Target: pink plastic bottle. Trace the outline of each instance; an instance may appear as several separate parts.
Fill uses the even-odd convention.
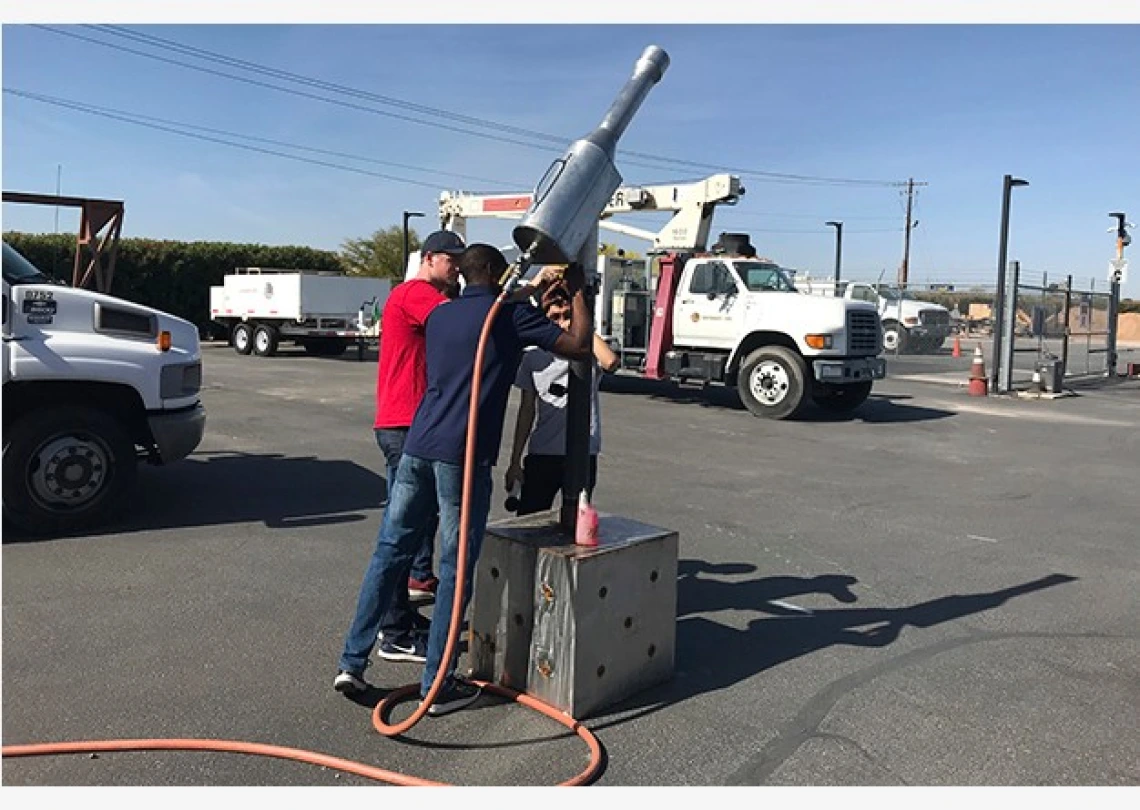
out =
[[[575,541],[576,545],[593,547],[598,545],[598,512],[590,502],[584,489],[579,496],[578,512],[576,524]]]

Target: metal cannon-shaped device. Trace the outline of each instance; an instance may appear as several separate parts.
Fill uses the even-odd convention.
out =
[[[669,57],[660,47],[650,45],[635,64],[634,72],[611,106],[601,123],[593,132],[571,144],[567,153],[552,164],[536,188],[533,203],[521,222],[513,231],[513,239],[522,253],[522,260],[529,264],[565,264],[575,261],[586,240],[594,234],[597,220],[623,179],[613,163],[617,143],[650,90],[662,77],[669,64]]]

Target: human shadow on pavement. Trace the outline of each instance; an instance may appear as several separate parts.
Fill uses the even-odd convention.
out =
[[[803,615],[807,610],[778,603],[784,599],[813,593],[826,594],[842,603],[852,603],[858,600],[851,588],[858,582],[854,576],[842,574],[825,574],[812,577],[776,576],[740,581],[698,576],[703,573],[738,575],[755,571],[755,566],[743,563],[711,565],[701,560],[679,560],[678,566],[677,618],[695,614],[726,610],[755,610],[776,615]]]
[[[632,711],[640,716],[691,697],[727,688],[783,663],[835,646],[885,647],[897,640],[904,627],[928,628],[999,607],[1009,599],[1078,579],[1072,575],[1054,574],[996,591],[941,597],[907,607],[893,608],[866,607],[806,610],[751,620],[746,629],[738,629],[702,616],[681,613],[681,606],[706,613],[720,609],[751,609],[770,613],[763,600],[798,590],[802,594],[817,590],[809,584],[821,578],[778,577],[727,583],[720,589],[689,575],[679,577],[674,677],[668,682],[646,690],[606,709],[606,715]],[[825,585],[838,584],[824,577]],[[624,717],[614,722],[625,722],[632,718]]]
[[[349,460],[231,452],[200,452],[158,470],[142,467],[123,518],[86,531],[66,533],[69,537],[255,522],[278,530],[364,521],[370,517],[364,511],[377,509],[386,495],[385,478]],[[5,526],[4,543],[44,540],[65,535],[29,536]]]
[[[599,383],[601,392],[619,395],[638,395],[673,404],[697,405],[704,407],[747,412],[735,389],[720,385],[710,385],[706,387],[682,386],[666,380],[653,380],[622,374],[604,374]],[[840,422],[861,421],[867,423],[904,423],[949,418],[957,415],[954,411],[908,404],[898,404],[902,397],[872,395],[852,413],[833,413],[809,403],[794,420],[805,422]]]

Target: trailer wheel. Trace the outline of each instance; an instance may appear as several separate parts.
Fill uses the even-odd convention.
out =
[[[253,347],[253,331],[250,325],[246,323],[240,323],[235,325],[232,334],[232,341],[234,349],[239,355],[249,355]]]
[[[737,377],[739,395],[746,408],[755,416],[776,419],[784,419],[796,415],[805,403],[808,383],[806,364],[800,354],[781,346],[766,346],[752,352],[741,364]]]
[[[856,383],[840,385],[824,383],[816,383],[813,387],[812,398],[816,405],[827,412],[843,414],[851,413],[866,401],[872,391],[873,381],[868,381]]]
[[[253,353],[259,356],[267,357],[274,356],[277,351],[279,339],[279,331],[274,327],[267,324],[259,324],[256,328],[253,334]]]
[[[7,431],[3,452],[3,515],[17,527],[33,534],[65,532],[97,525],[113,517],[124,505],[137,474],[137,458],[134,443],[121,423],[102,410],[79,406],[65,406],[35,412],[22,418]]]

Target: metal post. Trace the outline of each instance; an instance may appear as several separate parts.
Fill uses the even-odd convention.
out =
[[[1110,378],[1116,376],[1117,356],[1117,324],[1120,295],[1119,271],[1110,275],[1110,293],[1107,317],[1108,321],[1107,325],[1106,348],[1107,359],[1106,376]],[[1124,250],[1132,241],[1126,230],[1130,225],[1126,220],[1126,214],[1122,212],[1109,213],[1110,217],[1117,219],[1116,260],[1118,264],[1123,262]]]
[[[1008,248],[1009,226],[1009,214],[1012,188],[1015,186],[1028,185],[1027,181],[1006,174],[1003,179],[1003,186],[1001,210],[1001,220],[999,244],[997,287],[995,295],[994,313],[993,354],[991,388],[997,391],[1001,369],[1001,360],[999,356],[1003,335],[1003,324],[1006,320],[1004,310],[1005,304],[1004,295]]]
[[[423,217],[424,213],[416,212],[404,211],[402,217],[403,251],[403,262],[399,276],[401,280],[407,275],[407,267],[410,254],[409,231],[409,219],[413,217]]]
[[[825,224],[836,228],[836,246],[835,257],[834,278],[835,286],[834,295],[839,297],[839,285],[841,278],[842,233],[843,225],[842,221],[828,221]]]
[[[1064,329],[1062,339],[1062,378],[1067,374],[1067,367],[1069,355],[1071,298],[1072,290],[1072,275],[1067,275],[1064,303]]]
[[[1020,268],[1018,260],[1009,261],[1009,267],[1006,276],[1006,287],[1003,293],[1002,335],[1000,345],[1000,358],[997,364],[1001,368],[996,385],[996,392],[1000,394],[1009,393],[1012,387],[1012,371],[1014,352],[1017,303],[1017,292]]]
[[[571,361],[569,365],[566,436],[566,464],[564,474],[560,523],[566,532],[573,534],[576,526],[579,493],[587,489],[589,478],[589,445],[594,364],[592,358],[584,361]],[[596,223],[579,252],[577,259],[583,269],[585,280],[584,295],[592,335],[594,328],[593,320],[594,306],[593,283],[597,271],[598,229]]]

